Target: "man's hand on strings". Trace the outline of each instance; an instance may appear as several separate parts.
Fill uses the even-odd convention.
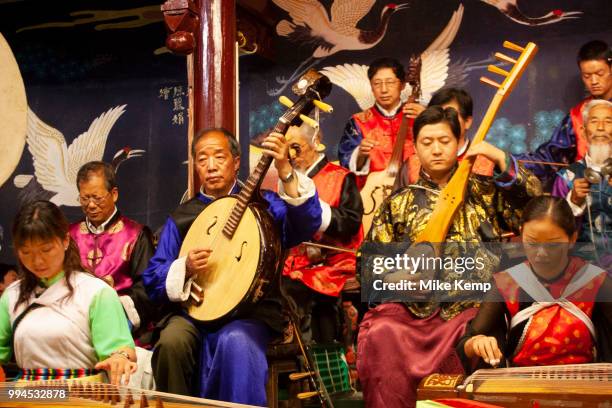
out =
[[[501,173],[503,173],[507,170],[506,161],[506,153],[502,150],[485,141],[470,146],[465,156],[467,158],[475,157],[480,155],[485,157],[494,163]]]
[[[585,202],[586,198],[589,193],[590,189],[590,183],[584,178],[580,178],[573,181],[573,187],[570,195],[570,199],[574,204],[578,206],[582,206]]]
[[[293,169],[289,160],[289,144],[286,140],[284,135],[272,131],[264,140],[262,143],[263,153],[264,154],[273,158],[275,166],[279,175],[282,179],[286,178],[293,170]]]
[[[264,154],[273,158],[276,169],[280,179],[283,181],[283,187],[286,194],[290,197],[296,198],[299,197],[297,176],[295,174],[289,159],[289,144],[284,135],[272,131],[264,140],[262,144]],[[290,177],[293,173],[294,177]]]
[[[186,277],[188,278],[192,277],[196,275],[203,276],[207,270],[208,260],[212,251],[207,248],[194,248],[189,251],[187,256],[186,263]]]
[[[407,116],[406,117],[414,119],[415,118],[426,109],[426,107],[420,104],[416,103],[405,103],[402,109],[403,114]]]

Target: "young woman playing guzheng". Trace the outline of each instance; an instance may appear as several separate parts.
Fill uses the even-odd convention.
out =
[[[505,363],[512,366],[529,366],[591,363],[597,361],[612,362],[612,280],[603,270],[569,253],[576,238],[575,220],[569,206],[565,200],[547,195],[532,199],[527,205],[523,214],[521,236],[527,258],[526,262],[494,275],[495,285],[487,295],[477,315],[471,322],[465,335],[459,341],[457,351],[462,358],[467,372],[472,371],[481,359],[492,367]]]
[[[125,383],[136,369],[134,345],[123,308],[115,291],[103,281],[83,270],[78,250],[68,233],[68,221],[57,206],[47,201],[36,201],[21,208],[15,219],[12,232],[13,241],[23,278],[8,287],[0,299],[0,362],[6,363],[14,350],[17,363],[22,370],[21,380],[39,380],[87,377],[94,381],[103,379],[96,370],[106,370],[112,384],[119,384],[123,374]]]

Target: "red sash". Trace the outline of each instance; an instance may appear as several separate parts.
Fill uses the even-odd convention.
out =
[[[343,252],[338,252],[322,250],[324,258],[321,263],[313,265],[306,254],[306,249],[303,244],[292,249],[286,260],[283,275],[302,281],[305,285],[316,291],[329,296],[338,296],[342,290],[347,279],[355,276],[356,258],[354,254]],[[339,207],[343,183],[345,178],[349,173],[347,169],[328,162],[313,178],[320,199],[333,207]],[[359,232],[351,238],[347,243],[319,233],[313,238],[314,242],[351,249],[357,249],[363,240],[363,230],[361,227]]]
[[[592,337],[586,325],[578,318],[559,305],[553,305],[541,310],[532,316],[525,326],[522,342],[518,345],[512,360],[513,365],[520,366],[574,364],[594,362],[594,345]],[[605,279],[605,274],[601,274],[587,283],[584,287],[566,298],[580,308],[590,319],[596,297],[600,287]],[[520,287],[508,272],[501,272],[494,275],[496,284],[512,317],[519,312],[518,296]],[[575,273],[585,265],[585,261],[576,257],[572,257],[563,277],[547,287],[554,298],[558,298],[569,283]]]
[[[583,130],[583,123],[582,110],[585,104],[592,100],[592,97],[588,97],[575,106],[570,110],[570,116],[572,121],[572,125],[574,132],[576,136],[576,146],[577,150],[576,161],[582,160],[585,157],[588,150],[588,144],[585,136]]]

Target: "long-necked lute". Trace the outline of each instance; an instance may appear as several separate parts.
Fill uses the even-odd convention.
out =
[[[194,319],[204,322],[211,322],[228,316],[240,306],[247,308],[257,303],[266,293],[271,284],[279,276],[283,266],[283,260],[280,236],[259,190],[262,181],[272,162],[272,157],[263,155],[238,195],[219,198],[210,203],[193,222],[183,242],[180,252],[181,257],[186,256],[191,249],[199,247],[211,248],[212,252],[209,257],[205,276],[195,276],[190,297],[184,304],[188,312]],[[327,96],[332,88],[328,78],[311,69],[291,89],[301,97],[281,117],[272,131],[284,134],[291,125],[299,125],[317,101]]]
[[[426,242],[434,244],[434,250],[439,251],[439,244],[445,241],[449,228],[453,221],[456,211],[464,200],[469,179],[475,158],[461,160],[456,171],[448,183],[439,194],[435,207],[425,228],[415,241],[415,244]],[[483,141],[500,107],[511,92],[529,63],[537,52],[537,46],[530,42],[524,48],[505,40],[503,47],[522,53],[515,59],[500,53],[495,54],[496,58],[513,65],[511,70],[507,71],[494,65],[487,66],[489,71],[505,77],[504,81],[500,84],[485,77],[479,78],[483,82],[498,89],[471,143],[475,145]]]
[[[365,184],[360,192],[362,198],[364,209],[362,220],[365,236],[369,232],[373,218],[377,210],[386,197],[392,193],[395,180],[404,160],[403,156],[406,137],[409,132],[412,120],[403,115],[389,163],[385,169],[381,171],[371,172],[368,176]],[[410,59],[406,81],[412,87],[411,94],[406,103],[411,103],[418,102],[421,95],[420,78],[421,64],[421,60],[419,56],[412,56]]]

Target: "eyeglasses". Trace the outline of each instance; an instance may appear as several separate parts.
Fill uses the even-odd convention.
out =
[[[102,197],[94,197],[96,196],[89,197],[85,197],[79,196],[79,200],[80,204],[84,206],[89,205],[90,201],[91,202],[98,206],[103,203],[103,202],[110,194],[110,192],[109,192]]]
[[[398,80],[388,80],[384,81],[378,81],[372,82],[372,86],[375,88],[380,89],[384,85],[387,87],[391,87],[395,85],[401,81]]]

